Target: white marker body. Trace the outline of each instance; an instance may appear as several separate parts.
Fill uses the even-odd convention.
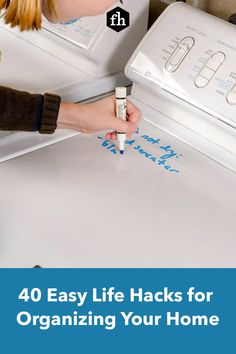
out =
[[[127,109],[127,90],[125,87],[121,87],[116,89],[116,116],[124,121],[126,121]],[[117,132],[117,138],[119,145],[119,149],[122,155],[124,153],[126,137],[126,134],[122,132]]]

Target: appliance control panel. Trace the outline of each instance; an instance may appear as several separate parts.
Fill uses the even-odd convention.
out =
[[[126,67],[126,74],[133,82],[138,83],[152,91],[161,93],[161,89],[219,119],[232,127],[236,128],[236,26],[183,3],[176,3],[169,6],[151,28],[134,53]]]
[[[43,20],[42,28],[47,31],[48,31],[65,40],[77,46],[83,50],[87,50],[89,46],[98,35],[103,31],[104,27],[104,15],[100,15],[102,16],[90,17],[74,20],[59,24],[53,24],[44,19]]]

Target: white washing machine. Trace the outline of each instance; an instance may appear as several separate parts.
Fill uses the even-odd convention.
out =
[[[236,267],[236,235],[235,228],[236,182],[235,178],[236,148],[234,90],[236,78],[235,58],[236,42],[236,29],[231,25],[185,4],[178,3],[169,7],[156,22],[135,51],[126,67],[126,74],[134,83],[130,99],[142,108],[144,117],[139,129],[127,143],[124,157],[120,156],[115,143],[106,140],[102,134],[90,135],[81,134],[72,138],[0,164],[0,204],[0,246],[0,267],[32,267],[38,264],[43,267]]]

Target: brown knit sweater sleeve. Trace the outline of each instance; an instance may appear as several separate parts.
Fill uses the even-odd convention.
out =
[[[37,94],[30,94],[26,92],[18,91],[13,89],[0,86],[0,130],[23,131],[38,131],[43,134],[50,134],[54,133],[57,126],[57,121],[61,99],[58,95],[48,94],[43,95]]]

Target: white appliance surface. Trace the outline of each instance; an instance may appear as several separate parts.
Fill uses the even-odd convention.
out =
[[[127,143],[124,157],[119,155],[113,143],[102,139],[102,135],[89,136],[82,134],[73,138],[4,163],[0,165],[1,182],[0,187],[0,226],[0,267],[32,267],[37,264],[46,267],[236,267],[235,251],[236,247],[235,226],[235,174],[144,120],[138,133]]]
[[[219,71],[211,82],[190,79],[188,75],[197,61],[199,69],[196,79],[214,51],[221,51],[221,43],[215,43],[211,37],[218,32],[218,27],[233,40],[231,26],[186,5],[179,4],[169,7],[143,40],[127,65],[126,73],[134,82],[131,98],[142,110],[145,117],[138,132],[127,143],[124,157],[119,155],[115,144],[104,139],[102,135],[89,135],[80,134],[72,138],[0,164],[1,181],[0,186],[0,267],[32,267],[38,264],[43,267],[236,267],[236,242],[235,219],[236,191],[234,138],[235,140],[233,105],[223,112],[223,107],[233,102],[233,93],[221,87],[224,97],[216,92],[214,80],[227,73],[227,82],[232,79],[229,90],[233,87],[233,76],[232,48],[224,46],[227,59],[218,66]],[[158,26],[163,23],[170,24],[167,31],[169,47],[169,56],[161,55],[164,41],[163,28]],[[192,23],[192,28],[183,28],[183,18]],[[148,54],[148,61],[141,62],[135,59],[144,57],[138,54]],[[196,31],[195,22],[209,31]],[[152,70],[161,77],[161,82],[152,78]],[[205,59],[200,66],[199,57],[203,55]],[[182,88],[177,94],[175,90],[179,84]],[[176,37],[172,43],[172,28]],[[199,92],[202,81],[205,85]],[[164,85],[169,82],[169,89]]]

